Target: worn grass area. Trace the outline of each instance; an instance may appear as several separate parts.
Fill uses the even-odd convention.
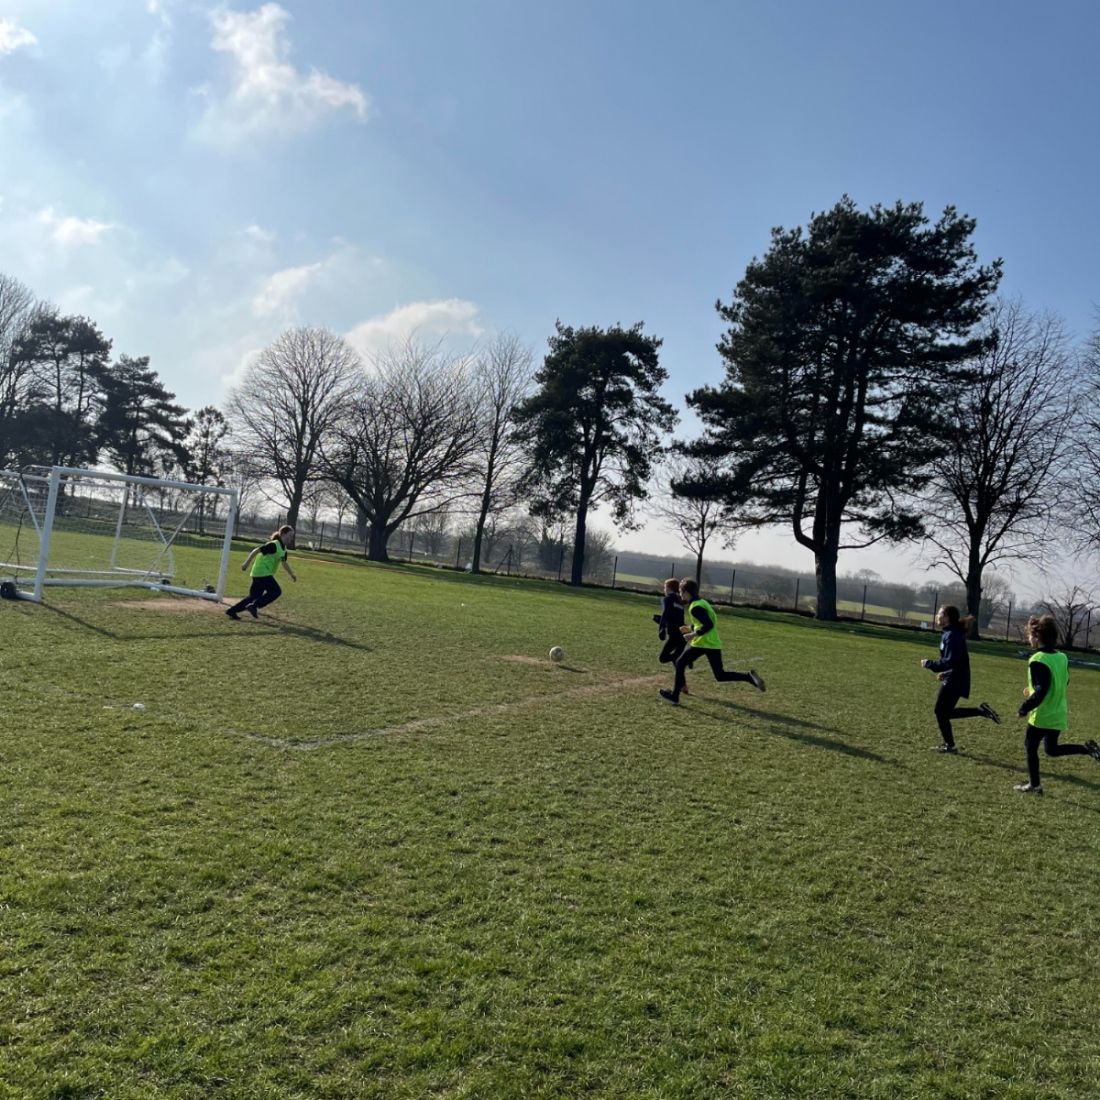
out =
[[[1088,757],[1045,762],[1045,799],[1014,795],[1022,770],[1019,722],[959,724],[960,757],[932,754],[934,677],[916,667],[936,638],[742,612],[722,615],[727,657],[760,657],[768,694],[693,673],[691,697],[680,711],[659,704],[653,598],[421,570],[340,564],[299,556],[299,583],[258,623],[233,623],[208,610],[162,612],[141,595],[51,592],[49,606],[0,604],[0,764],[5,782],[0,814],[0,1096],[45,1098],[674,1097],[1094,1097],[1100,1074],[1100,1042],[1093,1018],[1100,968],[1096,923],[1100,770]],[[976,697],[1013,712],[1025,665],[993,644],[974,654]],[[1097,674],[1074,670],[1070,699],[1078,736],[1100,703]],[[566,649],[562,666],[543,659],[553,643]]]

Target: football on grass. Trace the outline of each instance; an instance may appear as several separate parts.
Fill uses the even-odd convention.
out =
[[[564,658],[564,650],[559,646],[554,646],[549,652],[550,659],[555,662],[561,662]]]

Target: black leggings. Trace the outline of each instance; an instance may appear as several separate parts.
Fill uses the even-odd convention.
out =
[[[960,708],[957,705],[961,698],[960,693],[948,684],[942,684],[937,695],[934,711],[944,743],[949,747],[955,744],[950,720],[978,717],[984,717],[983,713],[980,709],[972,707]]]
[[[1029,725],[1025,733],[1025,747],[1030,783],[1034,786],[1040,786],[1040,777],[1038,757],[1038,749],[1041,742],[1047,756],[1077,755],[1087,755],[1088,751],[1083,744],[1070,744],[1060,745],[1058,741],[1061,731]]]
[[[674,697],[678,698],[685,685],[687,669],[702,656],[706,656],[715,679],[719,681],[734,681],[753,682],[749,674],[724,669],[720,650],[692,646],[688,645],[675,661],[675,678],[673,690]]]
[[[683,635],[678,631],[674,634],[669,634],[664,644],[659,656],[660,663],[670,663],[676,660],[687,644],[684,640]]]
[[[229,609],[230,612],[235,613],[245,610],[250,606],[257,610],[273,602],[280,597],[282,591],[274,576],[253,577],[249,595]]]

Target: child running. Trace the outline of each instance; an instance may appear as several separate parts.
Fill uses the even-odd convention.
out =
[[[679,601],[679,582],[672,577],[664,581],[664,591],[662,599],[661,614],[652,616],[658,627],[658,637],[664,644],[659,657],[660,663],[671,663],[678,657],[687,644],[681,628],[684,624],[684,606]]]
[[[686,671],[697,660],[705,654],[715,679],[719,681],[741,681],[751,683],[761,692],[766,691],[764,679],[753,669],[748,674],[724,669],[721,651],[721,642],[717,629],[717,614],[708,601],[700,598],[698,583],[692,578],[684,578],[679,585],[680,601],[685,605],[693,626],[681,628],[687,645],[675,660],[675,678],[672,690],[660,689],[659,696],[672,705],[679,705],[679,698],[685,687]]]
[[[278,599],[282,591],[275,578],[275,574],[280,564],[295,583],[297,579],[288,562],[288,550],[294,546],[294,528],[286,524],[274,532],[268,542],[251,550],[241,568],[245,572],[254,560],[251,571],[252,582],[249,595],[225,611],[226,615],[233,620],[238,620],[240,611],[247,610],[253,618],[258,618],[258,610]]]
[[[934,711],[943,740],[940,745],[935,746],[935,751],[942,753],[958,753],[951,725],[952,720],[983,717],[999,725],[1000,718],[997,712],[985,702],[976,707],[958,708],[961,698],[969,698],[971,684],[969,660],[964,627],[974,620],[972,616],[961,617],[958,607],[949,605],[939,608],[936,621],[942,632],[939,659],[926,659],[919,662],[922,667],[937,673],[940,684]]]
[[[1029,777],[1028,782],[1015,785],[1014,789],[1020,793],[1042,795],[1038,757],[1040,742],[1048,756],[1080,755],[1089,754],[1100,763],[1100,747],[1094,739],[1081,744],[1059,744],[1059,735],[1068,725],[1067,689],[1068,683],[1068,660],[1065,654],[1056,650],[1057,625],[1052,616],[1030,617],[1027,628],[1029,645],[1035,650],[1028,660],[1028,685],[1025,702],[1018,708],[1018,717],[1027,717],[1028,723],[1025,735],[1025,748]]]

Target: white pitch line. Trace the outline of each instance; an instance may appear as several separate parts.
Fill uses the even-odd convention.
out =
[[[564,698],[580,698],[603,695],[616,691],[664,683],[668,676],[652,676],[615,680],[566,690],[549,695],[532,696],[520,700],[477,708],[460,714],[433,716],[414,720],[394,726],[364,730],[359,732],[300,741],[230,728],[226,732],[251,739],[276,748],[306,751],[333,745],[343,745],[383,736],[407,733],[467,720],[504,714]]]

